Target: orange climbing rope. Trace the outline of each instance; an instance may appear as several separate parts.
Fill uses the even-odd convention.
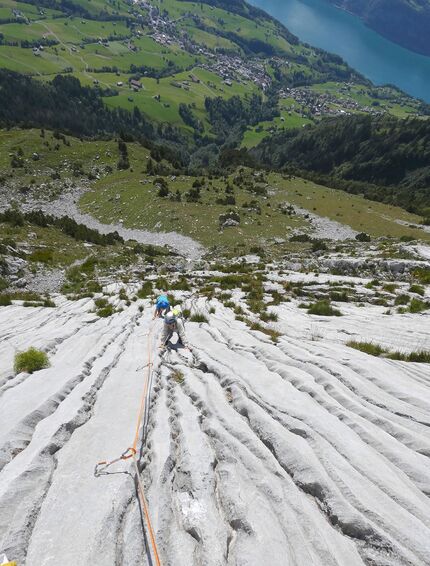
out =
[[[161,566],[159,555],[154,532],[151,521],[143,484],[140,475],[137,458],[136,459],[138,440],[143,418],[145,413],[148,390],[152,375],[152,366],[153,368],[151,343],[153,330],[153,324],[151,324],[147,337],[147,346],[148,358],[147,369],[137,420],[134,438],[132,445],[123,452],[121,456],[110,461],[102,461],[97,464],[95,468],[95,476],[103,474],[105,470],[115,463],[124,460],[132,458],[134,464],[139,497],[145,518],[146,523],[152,548],[152,552],[156,566]]]

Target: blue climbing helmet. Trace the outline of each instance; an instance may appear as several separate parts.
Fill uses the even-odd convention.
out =
[[[159,308],[165,309],[170,307],[170,304],[167,296],[165,295],[160,295],[157,299],[156,303],[156,307]]]

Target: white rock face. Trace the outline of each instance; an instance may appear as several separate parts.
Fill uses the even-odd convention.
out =
[[[154,374],[139,456],[147,497],[163,565],[188,566],[354,566],[363,565],[424,566],[430,564],[430,367],[425,364],[409,364],[371,357],[343,345],[342,324],[348,334],[356,317],[361,317],[363,332],[376,336],[391,327],[386,341],[410,334],[401,316],[382,317],[377,309],[357,309],[334,321],[312,318],[290,305],[279,309],[279,328],[286,332],[277,345],[234,319],[233,313],[216,302],[216,313],[209,315],[203,299],[193,305],[207,314],[211,324],[186,323],[186,330],[194,352],[168,351],[160,361],[156,348],[161,322],[156,323],[150,345],[155,355]],[[94,476],[94,466],[101,460],[118,457],[132,442],[147,363],[147,334],[152,324],[149,304],[141,315],[136,303],[109,318],[97,319],[90,298],[73,303],[57,297],[57,309],[25,308],[15,305],[0,308],[0,553],[24,566],[139,566],[149,564],[130,460],[116,464],[107,475]],[[48,351],[52,366],[31,375],[12,375],[13,353],[32,345]],[[429,316],[420,316],[420,336],[430,335]],[[305,329],[311,325],[318,327],[318,339]]]

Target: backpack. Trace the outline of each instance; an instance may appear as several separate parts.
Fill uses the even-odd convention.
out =
[[[169,300],[168,300],[167,296],[163,295],[162,295],[157,298],[156,305],[157,308],[169,308],[170,306]]]

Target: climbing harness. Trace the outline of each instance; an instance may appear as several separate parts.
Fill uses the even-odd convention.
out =
[[[138,415],[133,443],[118,457],[110,461],[102,461],[97,463],[95,467],[95,475],[98,476],[108,473],[106,471],[109,467],[118,462],[132,459],[135,470],[135,475],[137,487],[138,497],[140,501],[150,539],[154,561],[156,566],[161,566],[159,555],[154,532],[152,525],[148,506],[138,464],[137,453],[137,449],[140,431],[147,407],[147,398],[152,375],[153,362],[152,359],[151,344],[154,322],[151,326],[147,335],[147,348],[148,362],[145,367],[147,368],[141,400]]]

